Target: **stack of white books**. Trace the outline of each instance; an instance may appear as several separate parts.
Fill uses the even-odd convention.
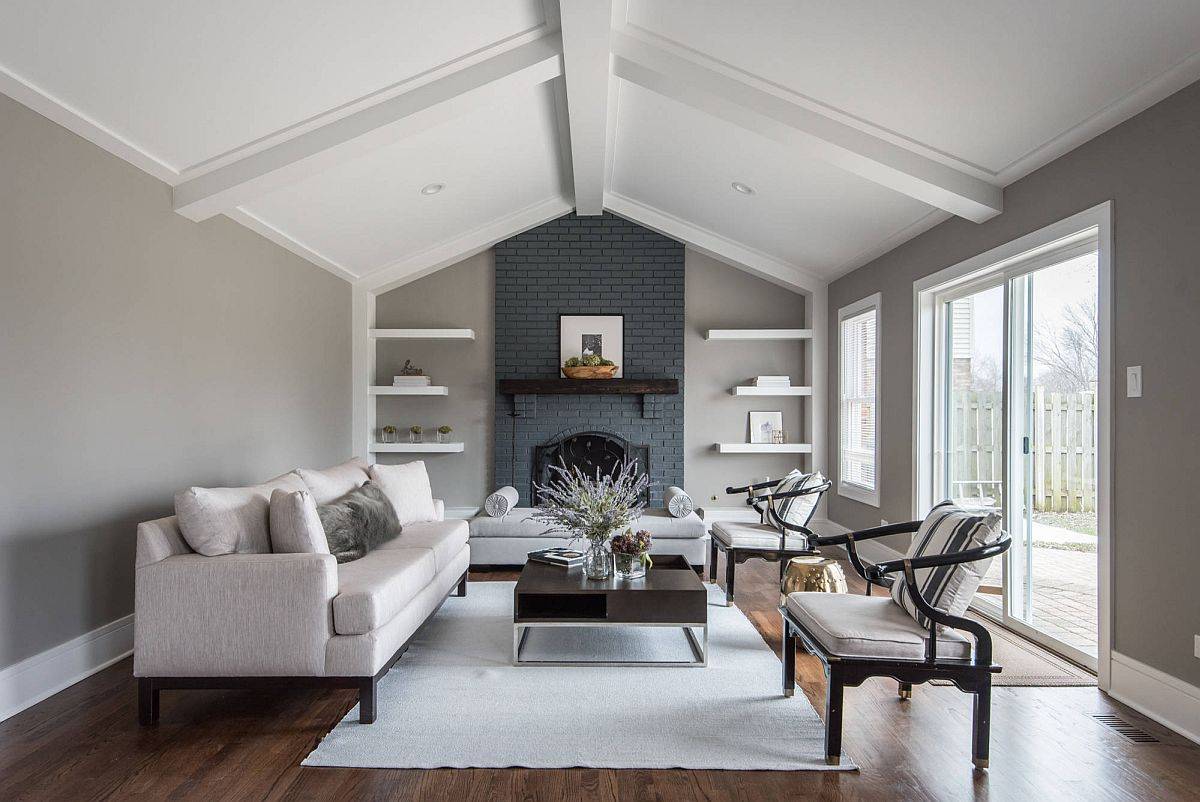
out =
[[[431,385],[431,380],[429,376],[423,375],[400,375],[393,377],[393,386],[397,387],[408,386],[427,386]]]
[[[766,388],[786,388],[791,386],[790,376],[757,376],[753,383],[755,387]]]

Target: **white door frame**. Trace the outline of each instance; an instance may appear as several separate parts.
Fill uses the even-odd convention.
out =
[[[934,469],[932,447],[935,435],[935,382],[936,294],[1014,266],[1014,273],[1027,272],[1029,260],[1041,252],[1053,250],[1085,231],[1095,228],[1098,241],[1098,315],[1099,337],[1097,475],[1098,564],[1098,685],[1105,690],[1110,684],[1112,644],[1112,473],[1111,469],[1113,380],[1112,330],[1113,274],[1112,266],[1112,201],[1105,202],[913,282],[914,354],[913,399],[913,459],[912,518],[921,518],[934,504]]]

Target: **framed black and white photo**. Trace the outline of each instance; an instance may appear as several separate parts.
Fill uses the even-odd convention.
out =
[[[750,443],[776,443],[781,442],[783,432],[782,411],[750,411],[749,416],[749,423]]]
[[[560,365],[570,359],[592,354],[598,355],[617,364],[616,377],[621,377],[623,373],[623,335],[624,315],[567,315],[560,315]]]

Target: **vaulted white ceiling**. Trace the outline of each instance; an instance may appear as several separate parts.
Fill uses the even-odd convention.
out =
[[[173,3],[133,0],[119,4],[47,0],[7,0],[0,9],[0,90],[172,185],[178,212],[198,221],[223,213],[350,281],[378,291],[410,281],[574,208],[584,215],[609,210],[669,234],[732,264],[802,290],[813,290],[952,215],[980,222],[1002,211],[1004,186],[1200,77],[1200,4],[1193,0],[1007,0],[1003,3],[759,0],[734,4],[670,0],[446,0],[440,3],[391,0]],[[753,195],[733,191],[733,181],[753,187]],[[437,194],[420,194],[431,183],[445,185]]]

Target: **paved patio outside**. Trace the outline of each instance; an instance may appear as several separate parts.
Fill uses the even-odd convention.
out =
[[[1032,626],[1061,641],[1093,656],[1097,654],[1098,613],[1097,606],[1097,553],[1035,547],[1033,551],[1033,613]],[[1096,543],[1094,537],[1051,526],[1034,523],[1033,542],[1082,543]],[[1000,585],[1002,568],[999,560],[994,560],[985,578],[984,585]],[[999,603],[999,596],[988,597]]]

